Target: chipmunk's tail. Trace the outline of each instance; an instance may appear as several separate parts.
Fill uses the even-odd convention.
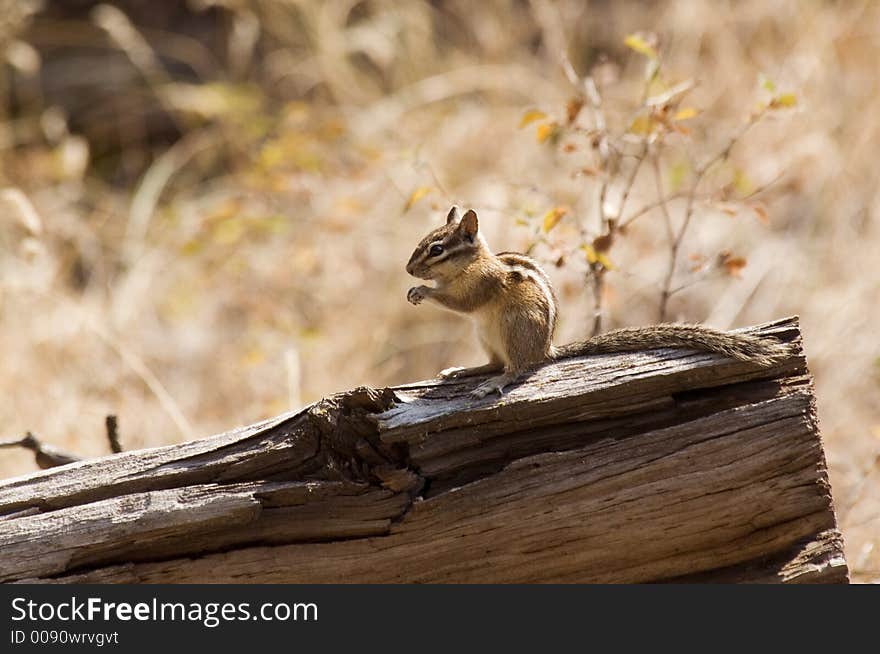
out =
[[[728,333],[700,325],[684,324],[660,324],[646,327],[624,328],[600,334],[587,340],[553,348],[550,355],[554,359],[595,354],[634,351],[657,348],[684,348],[717,353],[738,360],[757,364],[766,367],[777,364],[793,354],[788,346],[773,339],[740,333]]]

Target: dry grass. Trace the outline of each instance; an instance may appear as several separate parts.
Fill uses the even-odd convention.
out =
[[[214,50],[188,36],[157,29],[132,30],[122,13],[105,8],[89,16],[48,20],[1,11],[0,50],[8,53],[0,79],[0,412],[5,438],[31,429],[47,441],[87,456],[105,454],[104,415],[116,412],[126,448],[156,446],[227,429],[359,384],[378,386],[431,376],[442,367],[480,360],[467,325],[446,313],[407,305],[404,266],[412,247],[452,202],[475,207],[494,248],[522,249],[532,245],[535,221],[552,206],[572,208],[536,255],[567,261],[551,271],[564,303],[559,342],[587,334],[593,311],[576,225],[596,228],[598,181],[569,175],[590,157],[535,142],[534,127],[516,128],[526,108],[560,113],[574,91],[559,65],[558,51],[565,46],[580,73],[608,56],[596,73],[610,123],[625,126],[642,83],[643,58],[622,46],[624,35],[647,28],[659,34],[669,75],[698,82],[687,102],[703,111],[688,123],[695,157],[704,158],[720,147],[754,106],[761,71],[798,96],[797,108],[763,121],[744,137],[717,173],[754,188],[781,177],[761,197],[768,225],[746,210],[730,216],[710,202],[698,205],[676,275],[688,281],[689,254],[711,258],[724,248],[749,260],[739,279],[713,274],[672,297],[669,316],[730,328],[795,313],[801,316],[838,508],[857,580],[880,578],[880,471],[876,470],[880,439],[880,262],[880,199],[875,150],[880,139],[880,6],[876,3],[682,0],[662,3],[546,2],[263,2],[224,14],[231,27]],[[607,326],[653,323],[669,250],[660,209],[641,218],[615,247],[603,297]],[[38,82],[58,44],[84,48],[107,68],[90,83],[110,88],[114,102],[66,101],[70,121]],[[657,196],[648,167],[634,183],[629,206],[635,209]],[[27,454],[2,451],[0,476],[34,469]],[[181,137],[170,145],[147,137],[159,115]],[[404,212],[407,199],[421,186],[431,190]],[[96,75],[83,63],[70,68],[85,80]]]

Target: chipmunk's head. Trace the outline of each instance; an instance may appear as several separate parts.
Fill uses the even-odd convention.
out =
[[[453,206],[447,215],[446,224],[432,231],[419,243],[406,266],[406,272],[418,278],[428,280],[447,280],[455,277],[469,263],[486,251],[487,247],[479,231],[477,213],[470,208],[462,217],[457,206]]]

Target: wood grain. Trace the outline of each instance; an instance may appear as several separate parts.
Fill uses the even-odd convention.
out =
[[[575,358],[541,367],[502,397],[474,400],[466,393],[481,380],[446,382],[434,380],[383,390],[361,388],[325,399],[300,411],[203,440],[68,465],[0,484],[0,581],[100,582],[655,582],[659,581],[825,583],[847,581],[847,568],[836,524],[815,413],[812,385],[801,350],[796,318],[748,329],[796,345],[790,360],[767,370],[714,355],[677,349]]]

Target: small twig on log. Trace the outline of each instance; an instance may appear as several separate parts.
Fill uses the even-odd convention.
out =
[[[31,432],[27,431],[24,437],[14,440],[0,442],[0,447],[21,447],[31,450],[34,454],[37,465],[42,469],[46,469],[71,463],[80,461],[81,458],[50,445],[44,444]]]
[[[116,415],[107,415],[105,421],[107,436],[111,449],[112,453],[119,453],[123,451],[118,434],[118,423]]]

